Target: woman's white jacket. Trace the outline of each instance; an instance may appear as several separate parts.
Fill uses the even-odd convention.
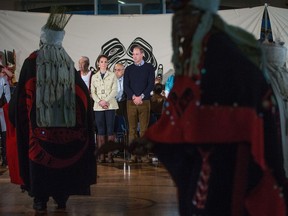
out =
[[[107,70],[102,80],[101,74],[99,71],[92,76],[91,85],[91,94],[94,101],[93,111],[97,111],[114,110],[118,109],[118,104],[115,97],[116,97],[118,89],[117,77],[114,73],[108,70]],[[103,109],[99,104],[99,100],[103,100],[108,101],[109,105],[108,109]]]

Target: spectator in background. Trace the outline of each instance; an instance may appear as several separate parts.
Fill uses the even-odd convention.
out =
[[[152,123],[158,120],[161,116],[163,108],[163,105],[166,99],[166,97],[162,95],[163,91],[162,84],[158,83],[154,85],[153,93],[150,100],[151,102],[151,113],[153,118],[150,119],[152,119]]]
[[[175,74],[173,74],[169,76],[165,84],[164,91],[165,97],[167,98],[170,92],[173,87],[174,83]]]
[[[157,70],[157,74],[155,78],[155,85],[158,84],[158,83],[162,85],[162,90],[161,94],[164,96],[165,96],[164,89],[165,85],[163,83],[163,65],[161,64],[160,63]],[[153,95],[153,92],[152,93]]]
[[[125,70],[124,77],[124,90],[127,95],[127,111],[128,117],[129,133],[128,137],[129,142],[133,141],[134,139],[138,137],[138,120],[140,125],[140,137],[142,137],[147,129],[149,124],[150,116],[150,94],[153,89],[155,80],[155,75],[153,66],[149,63],[144,62],[143,58],[144,56],[144,52],[143,48],[139,46],[135,46],[133,49],[133,56],[134,64],[129,65]],[[130,162],[142,162],[141,156],[137,157],[136,156],[133,158],[131,158]]]
[[[114,67],[114,72],[117,78],[118,82],[118,89],[117,93],[116,98],[119,108],[120,109],[116,110],[116,114],[120,116],[124,116],[125,120],[127,120],[127,97],[125,92],[124,91],[124,74],[125,68],[124,70],[124,65],[120,63],[116,63]]]
[[[13,74],[3,66],[1,62],[0,67],[0,96],[1,98],[3,94],[3,104],[1,104],[0,109],[0,116],[1,136],[1,158],[2,160],[1,165],[3,166],[7,166],[6,146],[6,122],[5,122],[3,106],[5,105],[4,102],[5,100],[5,103],[9,103],[11,96],[9,83],[7,73],[9,74]]]
[[[160,63],[157,70],[157,74],[155,80],[155,85],[157,83],[161,83],[162,85],[163,77],[163,65],[161,64]]]
[[[162,88],[161,95],[165,96],[164,88],[165,86],[166,85],[162,84],[163,78],[162,74],[157,74],[159,75],[156,75],[155,81],[155,85],[153,91],[151,93],[152,96],[154,94],[155,86],[157,85],[159,86],[157,87],[158,89],[161,84],[161,90]]]
[[[85,83],[90,93],[91,83],[91,78],[94,73],[90,70],[89,69],[90,62],[88,57],[84,56],[81,56],[78,62],[79,70],[78,72],[80,73],[81,77]]]
[[[157,74],[156,78],[155,79],[155,84],[159,84],[157,83],[162,84],[162,75],[161,74]]]
[[[125,69],[123,64],[121,63],[116,63],[114,66],[114,72],[117,78],[118,84],[118,89],[116,97],[119,109],[117,111],[116,109],[115,124],[116,142],[122,144],[124,146],[128,144],[127,142],[128,138],[127,139],[128,131],[127,102],[127,97],[125,92],[124,91],[124,73]],[[125,150],[123,148],[124,154],[127,160],[127,155]],[[118,154],[122,153],[122,147],[121,145],[121,150]]]
[[[91,83],[92,77],[95,73],[95,71],[93,70],[89,70],[90,61],[88,57],[86,56],[81,56],[78,62],[79,71],[78,71],[81,76],[82,79],[86,85],[89,91],[91,100],[92,110],[94,105],[93,100],[91,94]],[[95,116],[93,115],[94,125],[95,123]],[[96,131],[95,131],[96,133],[98,132]]]
[[[118,105],[116,99],[118,85],[116,75],[108,69],[108,57],[102,54],[97,57],[96,64],[97,72],[92,76],[91,87],[91,94],[94,101],[94,108],[95,118],[97,133],[97,140],[98,148],[101,148],[105,143],[105,139],[107,135],[107,141],[115,142],[114,126],[115,118],[115,112],[118,108]],[[113,164],[113,153],[109,151],[108,156],[108,162]],[[105,163],[106,161],[105,154],[101,154],[98,162]]]

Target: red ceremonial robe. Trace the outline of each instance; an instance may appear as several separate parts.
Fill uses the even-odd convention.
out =
[[[265,80],[263,74],[238,48],[225,33],[217,32],[210,35],[203,44],[203,55],[199,67],[201,73],[192,77],[182,76],[175,76],[174,86],[168,97],[163,113],[160,119],[146,131],[145,138],[149,141],[155,143],[154,147],[155,152],[171,174],[178,188],[179,209],[181,215],[218,216],[240,216],[248,214],[252,216],[286,215],[287,209],[285,198],[287,198],[287,190],[281,154],[281,147],[277,131],[277,117],[272,108],[262,105],[271,102],[271,89]]]
[[[16,126],[17,142],[17,147],[19,159],[20,175],[23,180],[25,188],[30,195],[39,197],[48,196],[59,193],[70,195],[78,194],[81,195],[86,195],[90,194],[90,185],[96,184],[96,170],[95,145],[93,119],[93,115],[91,105],[91,101],[88,90],[80,75],[75,71],[76,114],[76,123],[75,127],[52,127],[46,128],[37,126],[36,121],[36,63],[37,51],[34,52],[25,60],[20,73],[19,81],[16,88],[9,105],[9,115],[11,122]]]

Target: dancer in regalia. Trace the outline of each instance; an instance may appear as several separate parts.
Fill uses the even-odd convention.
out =
[[[174,11],[172,31],[173,53],[172,59],[175,69],[175,82],[166,102],[165,107],[160,119],[147,130],[143,138],[132,143],[132,151],[140,154],[145,142],[146,147],[152,149],[167,168],[176,184],[178,191],[179,210],[181,216],[233,216],[286,215],[286,211],[287,185],[283,167],[282,155],[277,153],[281,152],[281,148],[277,125],[277,116],[274,115],[273,94],[265,76],[265,71],[259,68],[262,61],[262,55],[260,46],[253,36],[238,28],[227,25],[217,14],[219,0],[172,0],[171,4]]]
[[[70,195],[90,195],[90,185],[96,184],[96,170],[95,145],[93,123],[93,116],[88,89],[74,67],[74,63],[62,46],[64,35],[64,28],[71,17],[59,8],[50,14],[46,24],[41,28],[40,46],[39,50],[35,51],[24,61],[17,86],[9,107],[9,115],[16,128],[19,159],[20,173],[25,188],[34,199],[33,208],[39,213],[45,212],[47,208],[47,202],[50,196],[55,200],[58,209],[65,209],[67,201]]]

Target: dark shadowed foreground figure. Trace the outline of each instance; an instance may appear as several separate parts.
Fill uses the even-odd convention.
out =
[[[146,131],[143,139],[134,142],[135,153],[140,153],[143,149],[143,142],[155,152],[171,174],[178,189],[179,211],[182,216],[241,216],[286,215],[285,197],[286,198],[285,179],[281,154],[276,155],[281,149],[276,123],[277,116],[272,113],[276,107],[270,106],[272,97],[271,88],[267,83],[264,74],[259,68],[261,60],[261,49],[254,37],[240,29],[228,25],[216,14],[219,4],[218,0],[175,0],[171,3],[175,13],[173,17],[173,62],[176,72],[174,86],[168,97],[163,113],[160,119]]]
[[[58,205],[57,209],[65,209],[67,200],[70,195],[90,195],[90,185],[96,183],[96,160],[94,155],[95,147],[93,124],[93,118],[88,89],[75,69],[73,62],[62,46],[62,42],[64,37],[64,28],[70,17],[64,14],[53,12],[49,17],[46,25],[42,26],[41,33],[40,49],[32,53],[24,62],[21,70],[18,84],[10,104],[9,111],[10,118],[16,128],[19,158],[20,174],[23,180],[25,188],[34,199],[34,203],[33,208],[38,212],[45,212],[47,207],[46,203],[51,196]]]

